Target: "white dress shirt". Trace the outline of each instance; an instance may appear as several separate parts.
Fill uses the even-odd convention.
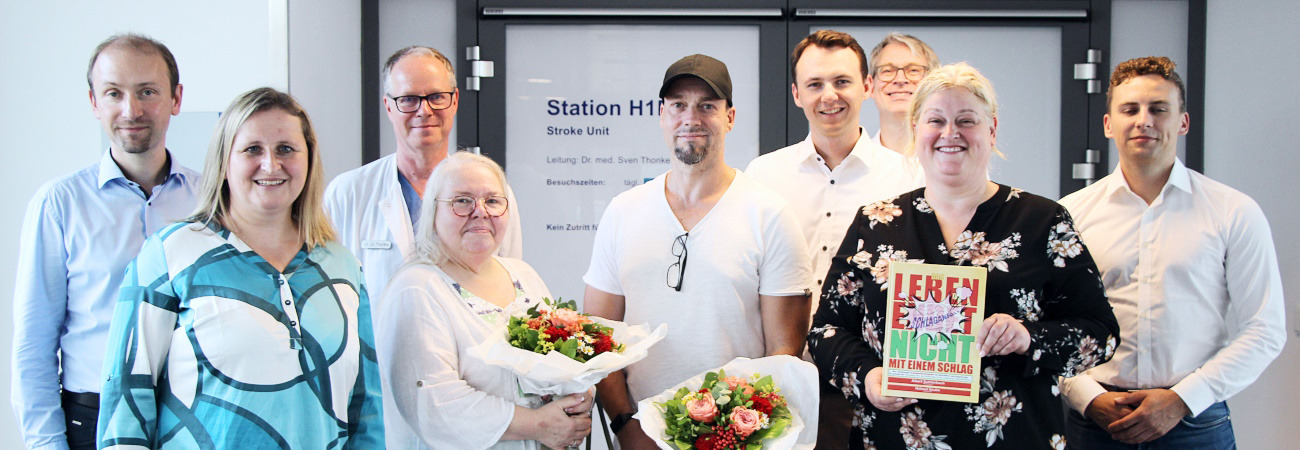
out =
[[[1103,281],[1121,329],[1121,342],[1111,361],[1062,382],[1063,393],[1073,409],[1083,412],[1091,401],[1106,390],[1098,383],[1129,389],[1172,387],[1195,416],[1216,402],[1226,400],[1253,382],[1279,353],[1285,341],[1283,291],[1271,231],[1260,207],[1250,197],[1187,168],[1177,160],[1166,185],[1150,206],[1129,188],[1120,170],[1061,200],[1075,218],[1078,231],[1103,274]]]
[[[746,174],[777,192],[789,202],[801,226],[811,255],[815,282],[812,309],[815,314],[821,288],[832,259],[856,213],[861,206],[911,191],[924,185],[923,173],[918,166],[906,164],[904,156],[881,145],[878,137],[871,137],[863,133],[848,156],[832,170],[816,152],[810,136],[795,144],[760,156],[752,161],[745,170]]]

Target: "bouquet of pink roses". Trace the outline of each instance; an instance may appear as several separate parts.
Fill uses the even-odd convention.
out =
[[[810,448],[814,445],[819,397],[816,387],[816,369],[811,364],[789,356],[774,356],[758,359],[738,358],[720,368],[694,377],[656,396],[639,402],[640,411],[635,416],[641,420],[643,430],[665,450],[755,450],[763,448]]]
[[[746,449],[752,446],[760,446],[763,439],[780,435],[792,421],[786,399],[779,392],[771,377],[754,374],[748,379],[727,375],[724,370],[706,373],[702,386],[695,392],[685,387],[680,388],[673,399],[661,404],[666,425],[666,432],[674,445],[681,450],[696,449],[703,450]]]

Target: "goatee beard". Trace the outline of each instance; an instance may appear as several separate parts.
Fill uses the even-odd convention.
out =
[[[678,146],[674,148],[674,154],[677,159],[683,163],[689,165],[693,165],[698,163],[703,160],[708,153],[708,149],[697,145],[693,143],[689,143],[682,146]]]
[[[132,137],[128,136],[121,136],[120,143],[123,151],[129,154],[140,154],[145,153],[151,148],[150,144],[154,135],[152,131],[142,136],[136,136]]]

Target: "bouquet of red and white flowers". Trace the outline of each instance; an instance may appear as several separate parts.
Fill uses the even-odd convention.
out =
[[[656,396],[640,401],[638,416],[647,435],[657,438],[659,446],[667,450],[701,450],[781,448],[812,448],[815,442],[819,395],[816,389],[816,369],[811,364],[789,356],[775,356],[759,359],[738,358],[719,369],[703,373]]]
[[[613,328],[595,322],[590,316],[576,311],[576,302],[559,299],[553,302],[549,299],[543,297],[543,302],[527,310],[525,316],[511,316],[508,326],[509,342],[512,346],[540,354],[545,354],[556,351],[579,362],[586,362],[596,356],[612,351],[621,353],[624,347],[613,339]]]
[[[469,356],[483,361],[488,364],[510,369],[520,377],[520,388],[525,394],[548,395],[566,395],[586,391],[610,373],[623,368],[644,358],[650,346],[662,339],[666,334],[666,324],[650,331],[646,325],[629,326],[624,323],[578,313],[575,301],[543,299],[543,302],[521,313],[512,313],[510,320],[496,336],[468,349]]]

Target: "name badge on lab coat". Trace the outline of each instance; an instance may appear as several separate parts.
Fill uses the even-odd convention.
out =
[[[360,246],[364,249],[390,249],[392,246],[392,242],[388,240],[363,240]]]

